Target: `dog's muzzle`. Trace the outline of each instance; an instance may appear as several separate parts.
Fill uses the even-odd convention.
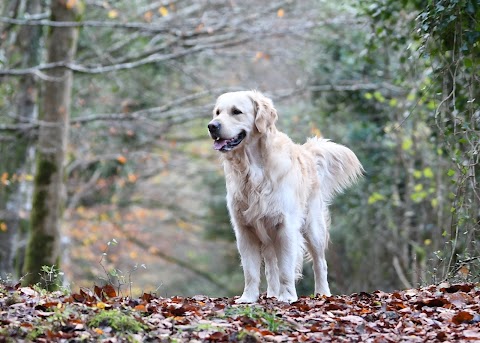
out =
[[[231,150],[243,141],[246,136],[246,132],[242,130],[238,135],[232,138],[228,138],[228,139],[221,137],[220,131],[221,129],[221,125],[218,121],[213,121],[208,124],[208,128],[210,135],[214,141],[213,148],[219,151],[226,152]]]
[[[217,121],[213,121],[208,124],[208,129],[211,136],[215,140],[220,137],[221,124]]]

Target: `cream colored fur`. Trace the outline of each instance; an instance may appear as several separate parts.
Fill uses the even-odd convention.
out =
[[[262,259],[264,261],[268,297],[275,297],[281,301],[292,302],[298,300],[294,281],[300,276],[306,248],[312,260],[315,280],[315,294],[331,295],[327,279],[327,264],[325,258],[325,251],[328,241],[329,212],[327,207],[334,195],[356,181],[362,173],[363,169],[355,154],[346,147],[321,138],[311,138],[303,145],[296,144],[286,135],[276,129],[277,113],[271,100],[256,91],[224,93],[218,98],[214,110],[214,119],[209,123],[220,127],[218,134],[222,140],[232,139],[244,130],[247,136],[231,150],[221,153],[226,179],[228,208],[235,233],[244,272],[245,284],[243,293],[236,303],[249,303],[258,301]]]

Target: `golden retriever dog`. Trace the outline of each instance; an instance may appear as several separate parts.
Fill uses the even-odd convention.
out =
[[[272,101],[256,91],[242,91],[222,94],[218,99],[213,111],[213,118],[208,125],[209,134],[214,141],[213,148],[221,152],[226,180],[227,204],[234,230],[243,268],[245,282],[243,294],[235,303],[249,303],[258,301],[262,258],[264,262],[267,285],[267,297],[275,297],[280,301],[293,302],[298,299],[294,282],[301,276],[304,257],[307,250],[313,263],[316,294],[331,295],[327,279],[327,267],[325,252],[329,237],[329,217],[328,206],[334,195],[356,181],[363,172],[362,166],[355,154],[346,147],[318,137],[309,138],[303,146],[296,144],[285,134],[276,129],[275,123],[278,117]]]

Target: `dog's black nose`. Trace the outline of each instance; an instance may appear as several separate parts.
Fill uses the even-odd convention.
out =
[[[214,134],[218,134],[220,130],[221,126],[221,124],[217,121],[213,121],[208,124],[208,129],[210,133]]]

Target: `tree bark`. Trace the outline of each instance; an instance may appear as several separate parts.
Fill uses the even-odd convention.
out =
[[[20,133],[11,141],[0,142],[0,154],[4,160],[10,162],[2,167],[0,173],[8,175],[12,181],[0,188],[0,223],[4,223],[3,230],[0,230],[0,278],[10,278],[17,280],[21,270],[23,255],[18,253],[25,245],[28,222],[28,215],[32,188],[31,183],[26,181],[24,176],[32,173],[33,163],[33,136]],[[41,28],[33,26],[22,26],[18,32],[13,33],[15,44],[14,49],[10,49],[10,55],[14,53],[21,57],[20,65],[26,68],[39,64],[39,49],[41,37]],[[28,121],[36,118],[37,112],[37,85],[35,79],[32,75],[24,75],[18,81],[18,93],[16,97],[15,118],[16,122]],[[24,8],[24,12],[31,15],[41,13],[42,7],[40,0],[30,0],[23,6],[19,6],[18,2],[12,1],[7,5],[7,12],[13,8]]]
[[[49,78],[45,82],[43,104],[40,114],[40,118],[43,122],[39,130],[39,139],[37,147],[37,160],[32,209],[30,224],[30,237],[26,252],[23,284],[34,284],[38,283],[45,288],[55,288],[56,282],[42,277],[42,266],[54,267],[58,270],[60,263],[60,243],[61,237],[60,226],[62,209],[64,202],[64,162],[68,138],[72,82],[73,78],[72,71],[62,67],[51,70],[48,74]],[[63,61],[68,63],[74,59],[78,37],[78,28],[68,27],[51,27],[47,41],[48,63]],[[79,0],[73,1],[51,0],[51,16],[53,21],[75,21],[80,20],[84,4]]]

